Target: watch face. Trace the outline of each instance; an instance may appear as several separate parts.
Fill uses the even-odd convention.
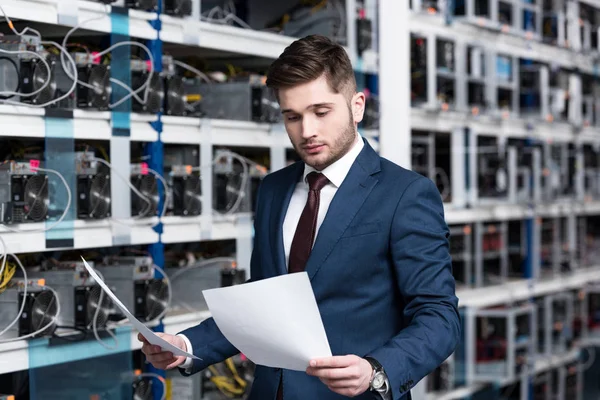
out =
[[[376,373],[372,382],[373,388],[377,390],[382,388],[385,383],[385,379],[383,374],[381,373]]]

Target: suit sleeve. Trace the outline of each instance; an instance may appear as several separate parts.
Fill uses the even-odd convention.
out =
[[[187,338],[190,343],[193,350],[193,354],[202,360],[194,359],[191,368],[178,368],[181,374],[187,376],[194,374],[203,370],[209,366],[223,361],[239,353],[239,350],[229,342],[221,332],[212,317],[195,326],[187,329],[179,333]],[[260,258],[258,254],[261,246],[257,246],[257,238],[254,234],[253,245],[253,249],[250,262],[251,278],[246,282],[251,282],[255,277],[260,276],[258,271]],[[258,191],[256,203],[256,211],[254,221],[254,229],[257,230],[257,222],[262,216],[262,209],[261,202],[262,194],[266,179],[266,177],[261,184]]]
[[[369,354],[381,363],[389,379],[391,393],[394,400],[401,398],[405,394],[419,381],[441,364],[454,352],[460,337],[460,319],[458,311],[458,300],[455,294],[455,282],[452,272],[451,258],[449,252],[449,231],[445,221],[442,201],[439,192],[431,180],[419,177],[408,186],[397,205],[392,224],[390,239],[390,248],[397,279],[397,286],[405,302],[403,318],[407,324],[405,328],[383,346]]]

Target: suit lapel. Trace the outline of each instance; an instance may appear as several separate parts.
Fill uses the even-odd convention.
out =
[[[303,174],[304,166],[304,162],[297,162],[294,167],[290,169],[289,175],[283,178],[276,188],[271,210],[270,221],[271,243],[272,253],[274,260],[274,264],[276,269],[275,276],[287,273],[284,248],[283,233],[283,225],[285,217],[289,204],[297,183]]]
[[[372,175],[380,171],[380,158],[365,141],[365,145],[333,199],[323,222],[320,228],[312,251],[306,266],[306,272],[312,280],[335,246],[379,180]]]

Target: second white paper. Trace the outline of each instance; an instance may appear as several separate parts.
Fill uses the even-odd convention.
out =
[[[301,371],[306,370],[311,359],[332,356],[331,351],[313,291],[307,274],[303,272],[284,275],[249,283],[203,291],[208,306],[217,326],[227,339],[241,352],[257,365]]]

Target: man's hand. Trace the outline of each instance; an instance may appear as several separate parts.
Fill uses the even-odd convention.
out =
[[[312,360],[306,371],[307,374],[318,377],[328,388],[334,392],[345,396],[352,397],[360,395],[368,390],[373,371],[371,364],[366,360],[354,355],[349,355],[345,356],[337,356]]]
[[[182,356],[175,356],[170,352],[164,351],[158,346],[150,344],[139,332],[137,339],[143,343],[141,351],[146,357],[147,361],[151,363],[155,368],[164,370],[174,368],[184,363],[187,357]],[[157,333],[158,336],[177,347],[187,352],[187,347],[184,340],[180,337],[173,335],[162,333]]]

